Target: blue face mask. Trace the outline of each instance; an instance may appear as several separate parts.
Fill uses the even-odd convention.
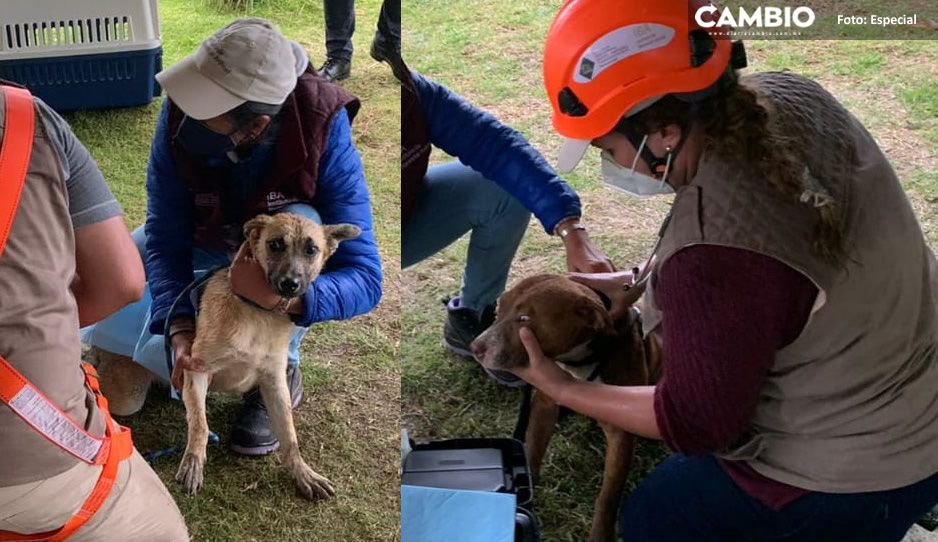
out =
[[[220,156],[235,149],[235,144],[230,135],[216,133],[200,122],[187,116],[182,121],[175,135],[175,139],[186,152],[196,156]]]

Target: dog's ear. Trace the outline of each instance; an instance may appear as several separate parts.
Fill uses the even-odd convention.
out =
[[[582,317],[589,327],[598,332],[604,332],[610,330],[613,324],[608,310],[599,303],[589,299],[588,301],[580,305],[575,309],[577,314]]]
[[[255,217],[244,224],[243,230],[244,236],[246,240],[256,240],[259,236],[261,230],[273,221],[272,216],[260,214]]]
[[[340,242],[357,238],[362,232],[361,228],[353,224],[341,223],[343,224],[326,225],[322,227],[324,231],[328,246],[328,253],[331,254],[335,252]]]

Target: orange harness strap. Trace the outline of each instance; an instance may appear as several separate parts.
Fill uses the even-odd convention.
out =
[[[0,257],[2,257],[7,238],[10,232],[24,183],[32,150],[32,144],[35,125],[34,120],[35,112],[32,97],[27,90],[8,86],[0,86],[5,96],[5,132],[0,149]]]
[[[105,437],[99,438],[91,435],[66,415],[0,355],[0,401],[47,439],[75,457],[90,464],[103,465],[102,471],[92,491],[80,508],[59,530],[27,535],[0,530],[0,542],[50,541],[59,542],[66,540],[95,514],[109,495],[117,476],[120,463],[132,454],[133,448],[130,430],[119,425],[110,417],[106,398],[101,394],[95,369],[88,364],[82,363],[86,384],[95,394],[97,405],[105,418],[106,426]],[[3,252],[15,216],[30,160],[35,122],[35,111],[32,97],[27,90],[0,85],[0,90],[5,96],[5,133],[0,149],[0,257]]]

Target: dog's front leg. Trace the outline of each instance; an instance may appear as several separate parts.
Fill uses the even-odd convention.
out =
[[[194,494],[203,486],[203,474],[206,457],[206,450],[209,430],[206,417],[206,399],[209,381],[209,373],[184,371],[183,401],[185,406],[188,430],[187,445],[176,474],[176,480],[182,484],[187,493]]]
[[[635,437],[628,433],[608,424],[601,424],[606,440],[606,449],[603,481],[600,493],[596,501],[593,522],[589,542],[615,542],[616,522],[619,506],[625,487],[633,456]]]
[[[559,415],[559,406],[547,395],[535,389],[532,394],[532,403],[528,427],[525,437],[525,446],[529,459],[533,475],[539,476],[541,466],[550,440],[555,431]]]
[[[311,469],[302,458],[293,421],[289,391],[284,373],[282,370],[279,374],[266,376],[261,383],[260,388],[266,406],[270,415],[273,429],[280,442],[285,465],[295,480],[301,493],[308,499],[325,498],[333,497],[335,493],[331,482]]]

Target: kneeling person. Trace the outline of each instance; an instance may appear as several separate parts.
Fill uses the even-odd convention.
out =
[[[347,319],[372,309],[381,296],[381,267],[373,233],[370,202],[361,161],[351,138],[350,124],[360,106],[358,100],[339,87],[323,80],[310,69],[307,54],[264,19],[245,19],[232,23],[205,41],[197,52],[156,76],[168,95],[159,117],[147,176],[148,210],[146,224],[132,233],[145,264],[150,296],[85,332],[84,340],[97,348],[98,356],[108,363],[101,369],[105,394],[130,380],[133,394],[115,393],[114,410],[125,415],[141,408],[152,375],[170,379],[164,360],[162,336],[172,303],[201,270],[228,265],[242,240],[242,226],[257,214],[294,213],[325,224],[350,223],[362,229],[360,237],[342,244],[305,294],[284,307],[297,327],[290,341],[287,373],[293,407],[302,399],[302,377],[298,368],[300,343],[306,328],[314,322]],[[278,447],[263,400],[256,389],[244,394],[245,403],[231,430],[232,449],[252,456],[272,452]],[[183,298],[168,325],[177,367],[195,369],[191,355],[195,334],[193,302]],[[262,307],[276,310],[280,297],[264,283],[235,292]],[[128,356],[147,370],[127,362]],[[253,261],[235,265],[258,266]]]

